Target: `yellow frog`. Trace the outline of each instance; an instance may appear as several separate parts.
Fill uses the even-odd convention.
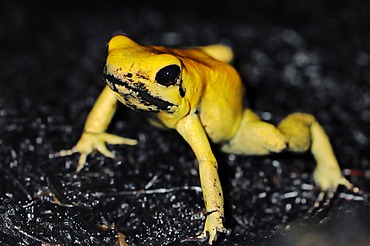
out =
[[[196,238],[207,241],[211,245],[217,238],[218,233],[225,233],[223,194],[217,170],[218,165],[210,146],[209,140],[219,144],[222,151],[229,153],[247,155],[265,155],[286,150],[297,152],[311,151],[317,163],[314,173],[315,180],[323,190],[334,191],[341,184],[352,189],[352,184],[343,177],[327,135],[312,115],[301,113],[295,113],[288,116],[277,126],[264,122],[250,109],[243,107],[244,88],[238,73],[229,63],[234,55],[229,47],[222,45],[215,45],[183,49],[175,49],[156,46],[142,46],[125,36],[119,35],[110,39],[104,74],[104,79],[107,84],[89,114],[81,138],[71,150],[61,151],[58,155],[69,155],[76,152],[81,154],[77,171],[83,167],[87,156],[95,149],[108,157],[115,157],[106,147],[106,143],[135,145],[138,141],[106,133],[107,128],[115,112],[118,100],[131,109],[145,112],[154,117],[153,125],[174,129],[185,139],[194,152],[199,164],[199,172],[206,212],[207,215],[203,232]]]

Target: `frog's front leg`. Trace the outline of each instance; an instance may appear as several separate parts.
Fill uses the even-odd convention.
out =
[[[183,119],[179,121],[176,127],[177,130],[189,144],[193,150],[199,163],[199,172],[205,206],[207,215],[203,233],[197,237],[201,240],[205,239],[209,236],[208,242],[211,244],[216,240],[219,232],[226,233],[226,230],[223,225],[224,213],[224,205],[222,188],[220,182],[217,171],[217,162],[212,152],[207,136],[198,116],[194,111]]]
[[[115,112],[117,104],[117,99],[109,87],[106,86],[98,98],[87,118],[82,135],[76,145],[71,149],[67,150],[63,150],[53,155],[56,156],[63,156],[70,155],[74,153],[80,153],[80,156],[78,164],[77,171],[82,169],[86,161],[87,156],[95,149],[107,157],[113,158],[115,156],[106,148],[106,143],[111,144],[119,144],[136,145],[137,140],[125,138],[111,134],[105,132]]]

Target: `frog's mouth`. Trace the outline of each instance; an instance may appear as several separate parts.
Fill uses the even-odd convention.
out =
[[[134,83],[131,81],[125,81],[117,78],[112,75],[104,74],[103,78],[111,89],[118,94],[124,99],[124,104],[129,107],[135,110],[153,111],[156,112],[164,111],[173,112],[173,108],[178,106],[170,102],[164,100],[156,96],[151,95],[148,90],[143,83],[136,83],[136,85],[130,85]]]

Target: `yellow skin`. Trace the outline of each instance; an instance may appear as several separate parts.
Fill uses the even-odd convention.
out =
[[[87,119],[83,133],[79,141],[71,150],[61,151],[58,155],[67,155],[77,152],[81,154],[77,170],[82,169],[87,157],[95,148],[107,157],[115,157],[106,147],[106,143],[135,145],[138,141],[106,133],[107,128],[114,114],[118,101],[135,110],[144,111],[155,118],[151,122],[157,126],[175,129],[188,143],[194,152],[199,164],[199,172],[207,216],[202,234],[196,237],[200,240],[208,240],[209,245],[215,241],[219,232],[226,232],[223,223],[224,217],[223,194],[217,171],[218,165],[210,147],[209,140],[220,145],[223,152],[247,155],[265,155],[284,151],[303,152],[310,150],[318,163],[314,172],[315,181],[324,190],[334,191],[340,183],[348,188],[353,187],[342,175],[328,138],[323,129],[311,114],[295,113],[288,116],[276,127],[260,120],[258,116],[248,108],[243,108],[244,89],[239,74],[229,63],[234,55],[228,46],[216,45],[184,49],[173,49],[155,46],[141,46],[125,36],[114,36],[109,43],[104,77],[107,84],[96,102]]]

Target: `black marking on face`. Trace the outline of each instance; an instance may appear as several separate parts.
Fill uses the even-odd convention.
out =
[[[186,93],[186,88],[185,90],[182,86],[182,77],[180,74],[180,81],[178,85],[179,85],[179,93],[182,98],[184,97]],[[181,74],[183,69],[184,70],[185,69],[186,71],[186,67],[182,60],[180,60],[181,66]]]
[[[180,83],[179,88],[179,92],[181,97],[183,98],[185,96],[186,92],[186,91],[182,86]]]
[[[125,81],[116,78],[112,75],[110,75],[104,74],[103,77],[106,81],[109,87],[114,91],[120,94],[126,99],[127,99],[129,100],[125,100],[128,104],[127,106],[129,106],[134,109],[137,109],[137,106],[128,103],[130,102],[129,97],[132,97],[132,95],[126,94],[121,93],[117,88],[117,85],[125,87],[126,89],[138,94],[137,95],[136,98],[139,99],[142,104],[146,106],[155,106],[158,110],[148,108],[148,109],[153,111],[157,111],[161,110],[170,111],[173,106],[178,106],[174,104],[164,100],[158,97],[150,95],[150,94],[143,83],[134,83],[135,87],[134,87],[130,85]]]
[[[118,93],[118,90],[115,84],[113,83],[107,83],[107,84],[110,88],[111,90],[117,93]],[[105,80],[105,78],[102,79]]]
[[[125,105],[133,110],[137,111],[141,111],[146,112],[149,110],[144,110],[140,108],[137,107],[137,104],[130,102],[133,101],[129,99],[132,99],[132,95],[128,94],[119,94],[124,98],[125,102]],[[160,112],[159,110],[151,109],[150,110],[150,111],[156,113]],[[142,101],[141,100],[141,104],[146,105],[148,105],[148,103],[146,103]]]
[[[136,76],[141,79],[149,80],[149,78],[144,76],[144,75],[137,73]]]

